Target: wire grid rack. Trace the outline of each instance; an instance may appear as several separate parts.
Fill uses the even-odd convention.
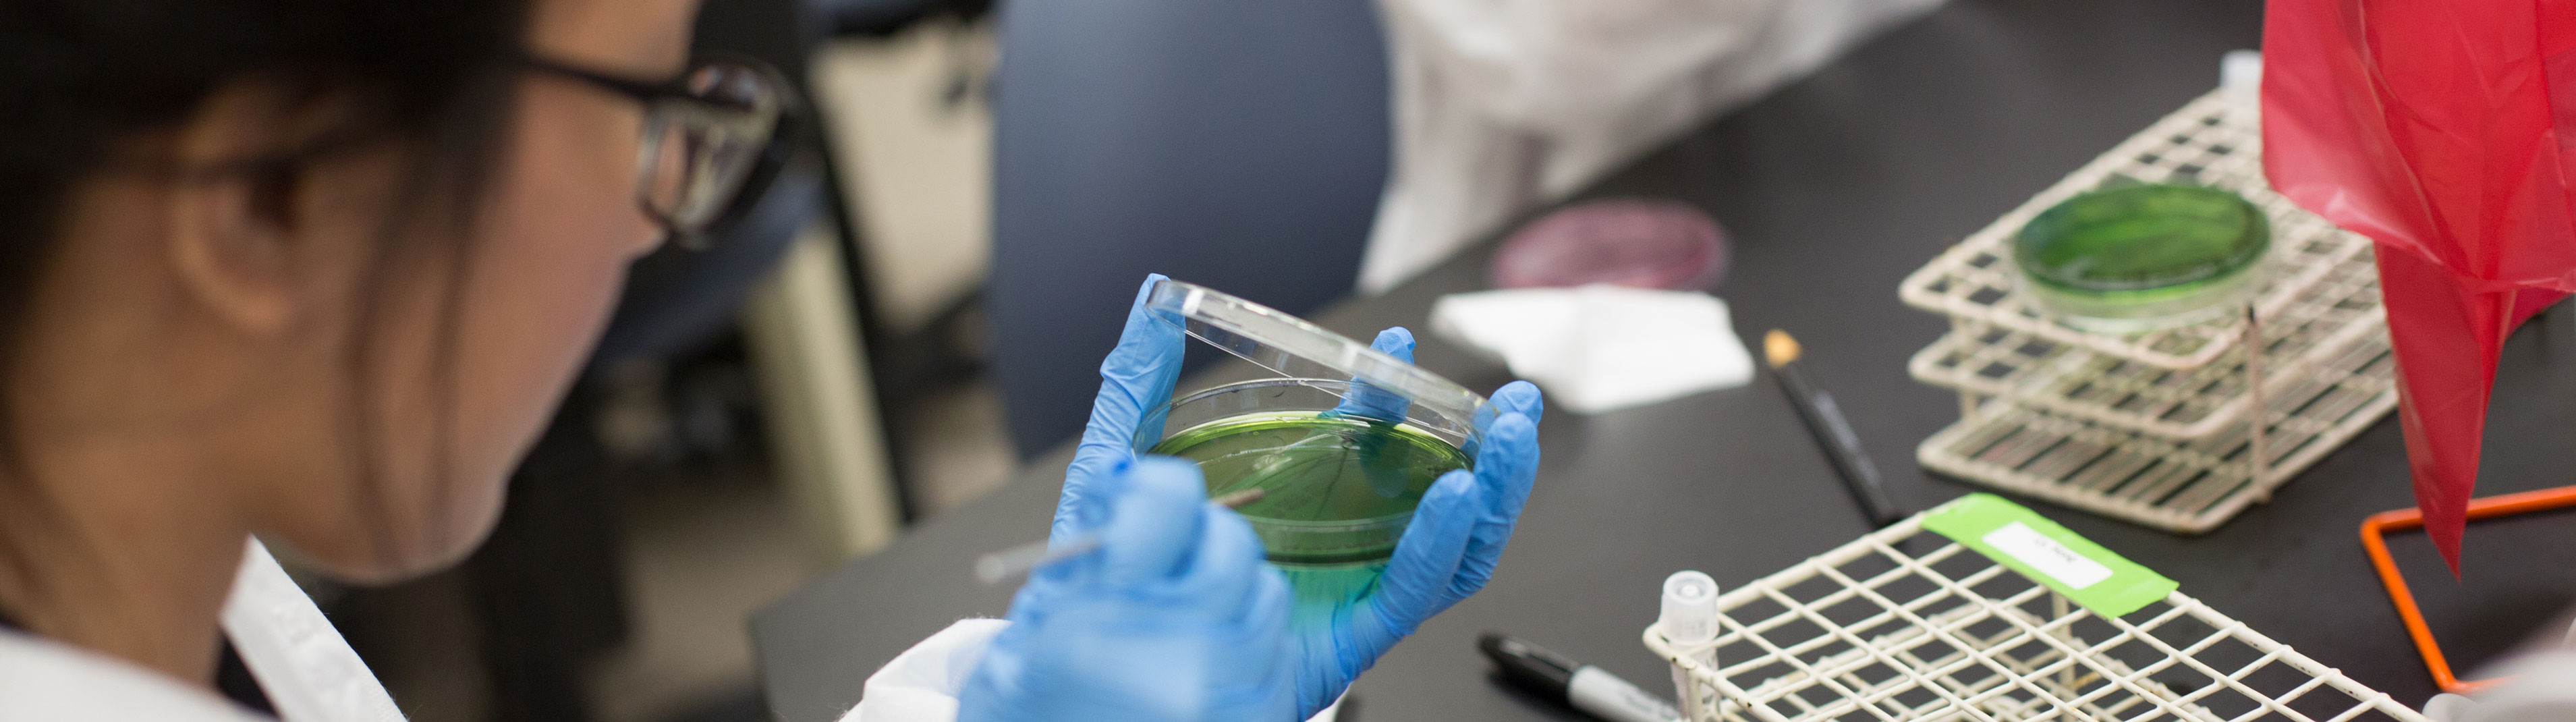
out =
[[[1953,330],[1911,359],[1908,371],[1919,380],[1959,391],[1962,419],[1918,445],[1917,458],[1925,467],[1951,476],[2179,533],[2205,533],[2245,509],[2395,408],[2396,398],[2372,243],[2298,207],[2272,191],[2261,173],[2258,130],[2251,116],[2212,92],[2171,113],[1951,248],[1904,280],[1899,294],[1910,305],[1948,315]],[[2070,197],[2108,184],[2137,181],[2196,183],[2234,191],[2266,212],[2273,233],[2265,281],[2243,313],[2200,323],[2125,335],[2094,333],[2062,325],[2024,299],[2008,250],[2009,238],[2034,215]]]
[[[1676,646],[1654,626],[1644,631],[1645,644],[1689,675],[1683,706],[1693,722],[1907,722],[1919,720],[1994,722],[2090,721],[2290,722],[2425,721],[2424,716],[2178,592],[2123,617],[2106,619],[1972,550],[1922,530],[1920,515],[1719,597],[1719,636],[1704,645]],[[1712,652],[1716,665],[1704,665],[1698,655]]]
[[[2270,223],[2274,250],[2268,275],[2253,305],[2266,324],[2282,318],[2299,295],[2356,259],[2367,264],[2369,241],[2301,208],[2271,190],[2261,171],[2258,127],[2215,91],[2195,100],[2112,149],[1970,236],[1909,276],[1900,286],[1900,297],[1909,305],[1969,322],[1998,327],[2156,367],[2192,370],[2210,365],[2239,341],[2244,321],[2236,317],[2135,334],[2099,334],[2061,325],[2031,304],[2017,287],[2017,274],[2008,259],[2010,237],[2038,213],[2070,197],[2118,181],[2193,183],[2234,191],[2264,211]]]
[[[2259,450],[2246,418],[2199,439],[2175,439],[2026,407],[2005,399],[1990,400],[1918,446],[1917,460],[1929,469],[2004,489],[2178,533],[2198,534],[2218,526],[2367,428],[2396,405],[2394,360],[2383,334],[2371,334],[2322,359],[2305,373],[2286,377],[2266,399],[2264,419],[2268,422]]]
[[[1954,330],[1912,357],[1908,370],[1916,380],[1964,392],[1963,416],[1985,398],[2004,397],[2020,404],[2101,423],[2179,439],[2202,439],[2240,420],[2256,398],[2246,391],[2250,372],[2242,348],[2233,348],[2208,365],[2193,369],[2170,369],[2093,351],[2028,332],[1957,318]],[[2259,325],[2265,398],[2283,397],[2317,367],[2368,338],[2385,338],[2385,322],[2370,247],[2316,239],[2289,255],[2332,264],[2334,269],[2306,287],[2285,295],[2275,315]]]

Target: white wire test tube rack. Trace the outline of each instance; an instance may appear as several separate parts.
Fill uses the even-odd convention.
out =
[[[2371,242],[2297,207],[2270,189],[2260,170],[2259,132],[2247,115],[2213,92],[2167,116],[1951,248],[1903,281],[1899,294],[1907,304],[1949,316],[1953,330],[1912,358],[1908,371],[1919,380],[1960,392],[1962,420],[1919,445],[1917,461],[1938,472],[2170,531],[2199,534],[2222,524],[2373,423],[2396,404]],[[2063,325],[2030,303],[2018,287],[2008,245],[2013,234],[2038,213],[2081,192],[2120,182],[2187,182],[2237,192],[2265,212],[2273,234],[2267,276],[2243,315],[2131,335],[2094,333]]]
[[[1654,626],[1644,632],[1646,646],[1684,670],[1690,682],[1682,707],[1692,722],[1906,722],[1937,720],[1969,722],[2360,722],[2427,722],[2422,715],[2178,592],[2121,617],[2105,618],[1977,552],[1924,529],[1919,515],[1718,597],[1718,636],[1703,645],[1675,646]],[[1700,664],[1699,654],[1714,652],[1715,666]]]
[[[2060,324],[2021,294],[2008,246],[2014,233],[2041,212],[2076,195],[2118,182],[2164,182],[2202,185],[2235,192],[2265,212],[2271,231],[2271,271],[2252,305],[2265,324],[2282,318],[2299,294],[2349,265],[2370,266],[2369,239],[2343,230],[2272,191],[2261,172],[2259,129],[2215,91],[2190,103],[2111,149],[1941,254],[1900,283],[1900,298],[1909,305],[1956,319],[2030,333],[2046,339],[2161,368],[2186,369],[2205,367],[2237,344],[2244,319],[2235,317],[2135,334],[2098,334]]]
[[[1971,409],[1985,397],[2009,397],[2017,404],[2162,436],[2189,439],[2204,438],[2241,419],[2254,400],[2245,383],[2250,375],[2241,343],[2202,367],[2175,369],[2090,350],[2024,331],[1961,319],[1954,330],[1911,358],[1908,371],[1919,381],[1958,390],[1971,400],[1962,408]],[[2376,274],[2367,245],[2351,246],[2317,241],[2306,245],[2331,248],[2332,253],[2292,252],[2296,256],[2326,256],[2334,271],[2295,293],[2283,294],[2274,315],[2259,324],[2266,398],[2280,399],[2302,378],[2359,344],[2384,345],[2385,328]]]

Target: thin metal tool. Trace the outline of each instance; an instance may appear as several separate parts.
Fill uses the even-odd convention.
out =
[[[983,555],[975,562],[975,574],[983,584],[993,585],[1069,559],[1093,552],[1100,548],[1101,540],[1096,532],[1086,532],[1059,546],[1051,547],[1047,541],[1038,541]],[[1210,500],[1229,509],[1236,509],[1264,498],[1265,490],[1258,488],[1251,488],[1217,496]]]

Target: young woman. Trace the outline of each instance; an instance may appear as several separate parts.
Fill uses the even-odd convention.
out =
[[[340,580],[363,583],[398,580],[455,562],[479,543],[498,513],[505,475],[534,438],[603,325],[628,262],[672,235],[695,232],[730,204],[787,91],[765,69],[685,57],[694,0],[0,0],[0,405],[0,720],[397,720],[393,702],[270,556],[272,550]],[[1453,472],[1428,495],[1379,591],[1313,632],[1288,631],[1283,585],[1242,520],[1206,502],[1193,466],[1126,452],[1137,415],[1166,402],[1181,353],[1178,333],[1131,312],[1129,330],[1109,359],[1095,424],[1068,479],[1055,533],[1098,532],[1103,551],[1037,574],[1015,600],[1010,620],[972,620],[930,639],[869,681],[868,720],[1293,720],[1325,706],[1397,638],[1484,584],[1526,496],[1536,462],[1534,389],[1507,386],[1475,473]],[[1390,331],[1380,348],[1409,354],[1410,337]]]

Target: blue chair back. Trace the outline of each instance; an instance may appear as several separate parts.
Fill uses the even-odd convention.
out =
[[[996,78],[994,259],[987,300],[993,338],[988,367],[1001,388],[1014,443],[1025,458],[1078,435],[1098,388],[1097,364],[1114,344],[1136,285],[1151,271],[1217,288],[1292,313],[1307,313],[1351,291],[1390,163],[1389,73],[1383,31],[1371,0],[1011,0],[999,9],[1001,59]]]

